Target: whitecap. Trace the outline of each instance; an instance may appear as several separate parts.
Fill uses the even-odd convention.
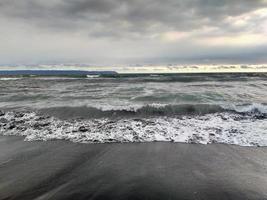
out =
[[[24,136],[27,141],[41,140],[45,141],[50,140],[65,140],[82,143],[99,143],[122,142],[152,142],[156,141],[175,142],[189,143],[206,144],[218,143],[231,144],[243,146],[267,146],[267,118],[256,119],[252,116],[246,116],[235,113],[222,113],[208,114],[200,116],[185,116],[181,118],[169,117],[161,117],[145,119],[123,119],[113,120],[109,119],[77,120],[68,121],[64,120],[60,120],[52,117],[46,117],[40,116],[35,113],[27,113],[19,114],[15,112],[9,112],[1,117],[3,122],[0,122],[0,135],[13,135]]]

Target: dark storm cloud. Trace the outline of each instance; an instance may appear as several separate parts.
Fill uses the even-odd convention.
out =
[[[0,0],[0,62],[22,62],[31,60],[54,61],[74,60],[75,62],[94,61],[101,63],[107,60],[123,61],[129,58],[144,60],[152,58],[150,62],[167,58],[171,61],[186,59],[190,61],[205,59],[222,58],[230,62],[234,60],[233,55],[240,61],[244,60],[243,54],[251,60],[264,59],[266,53],[267,39],[267,0]]]
[[[64,7],[62,11],[67,13],[76,14],[91,12],[96,13],[107,13],[111,12],[120,6],[120,2],[119,1],[97,0],[89,0],[91,1],[85,0],[79,0],[75,1],[71,0],[65,0],[64,3],[65,3]]]
[[[87,32],[93,35],[102,31],[107,33],[99,34],[109,38],[109,31],[111,37],[117,36],[122,37],[122,33],[126,34],[132,32],[142,35],[143,33],[166,30],[189,31],[200,28],[204,26],[213,26],[221,28],[227,28],[221,21],[228,16],[235,16],[255,10],[262,7],[266,6],[266,2],[262,0],[188,0],[184,1],[180,0],[113,0],[48,0],[44,1],[38,0],[2,0],[0,4],[0,12],[3,18],[11,18],[23,21],[35,25],[47,28],[62,29],[72,31],[76,28]],[[230,26],[228,31],[232,31]],[[242,31],[242,29],[233,31]]]

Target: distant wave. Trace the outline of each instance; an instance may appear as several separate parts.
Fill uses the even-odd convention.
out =
[[[23,79],[21,78],[13,78],[8,77],[4,78],[0,78],[0,81],[5,81],[16,80]]]
[[[137,78],[139,83],[140,82],[156,82],[163,83],[168,82],[166,83],[173,82],[182,82],[186,83],[195,82],[213,82],[218,81],[222,82],[233,81],[233,82],[238,81],[247,81],[253,79],[266,80],[267,76],[267,74],[265,73],[237,73],[239,74],[233,73],[211,73],[205,74],[199,73],[189,74],[191,73],[187,74],[119,74],[113,77],[122,78],[128,78],[127,81],[131,81],[132,78],[135,82]]]
[[[261,104],[239,105],[224,105],[202,104],[188,104],[168,105],[156,104],[147,105],[136,107],[88,107],[84,106],[80,107],[58,107],[44,108],[39,110],[40,113],[48,114],[62,119],[77,118],[108,118],[137,117],[144,117],[167,116],[177,116],[198,115],[202,115],[214,113],[231,112],[248,115],[256,117],[267,118],[267,105]]]
[[[100,78],[102,76],[98,75],[88,75],[85,77],[90,78]]]
[[[65,78],[94,79],[94,78],[103,79],[108,79],[112,78],[121,82],[127,81],[128,82],[136,82],[136,81],[145,83],[148,82],[157,82],[161,83],[170,82],[182,82],[186,83],[195,82],[210,82],[218,81],[222,82],[233,81],[247,81],[251,79],[257,78],[259,80],[266,80],[267,76],[267,73],[209,73],[205,74],[201,73],[182,73],[174,74],[170,73],[170,74],[166,73],[152,74],[149,73],[145,74],[120,74],[112,71],[92,72],[81,71],[69,70],[19,70],[1,71],[0,69],[0,76],[12,76],[12,79],[18,78],[18,79],[22,76],[25,78]],[[2,79],[7,79],[10,77],[4,78]]]

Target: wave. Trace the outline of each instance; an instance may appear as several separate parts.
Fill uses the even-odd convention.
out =
[[[88,107],[84,106],[80,107],[56,107],[44,108],[39,110],[40,113],[45,114],[51,115],[57,117],[61,119],[80,118],[128,118],[139,117],[146,118],[160,116],[173,116],[202,115],[214,113],[229,112],[250,115],[255,117],[266,118],[267,116],[267,105],[263,104],[234,105],[225,105],[203,104],[183,104],[173,105],[151,104],[149,105],[140,106],[132,107]]]
[[[232,109],[238,113],[256,114],[260,114],[265,115],[267,114],[267,106],[266,104],[252,103],[254,104],[238,105],[234,105],[230,107]]]
[[[50,140],[65,140],[82,143],[99,143],[122,142],[154,142],[158,141],[190,143],[205,144],[218,143],[233,144],[243,146],[267,146],[267,118],[255,119],[253,116],[227,112],[207,114],[200,116],[184,116],[180,118],[172,117],[135,118],[123,119],[89,119],[63,120],[48,116],[42,115],[32,112],[19,112],[9,111],[8,113],[0,112],[0,135],[11,135],[24,136],[26,141],[30,141],[41,140],[45,141]]]
[[[168,82],[182,82],[186,83],[195,82],[227,82],[229,81],[234,82],[239,81],[243,82],[243,81],[247,82],[249,80],[266,80],[267,76],[267,74],[265,73],[193,73],[195,74],[190,73],[188,74],[153,74],[155,75],[147,74],[120,74],[113,77],[120,78],[127,78],[127,81],[132,81],[136,82],[137,78],[139,83],[144,82],[157,82],[161,83]]]
[[[16,80],[23,79],[21,78],[14,78],[7,77],[3,78],[0,78],[0,81],[7,81]]]
[[[90,79],[91,78],[100,78],[102,76],[98,75],[87,75],[86,77]]]

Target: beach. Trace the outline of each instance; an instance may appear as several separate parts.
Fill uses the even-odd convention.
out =
[[[0,199],[36,199],[40,200],[49,199],[189,199],[207,199],[262,200],[267,199],[267,147],[245,147],[223,144],[215,144],[207,145],[160,142],[153,143],[101,144],[80,144],[63,141],[35,142],[24,142],[23,137],[11,136],[0,136]]]
[[[267,200],[267,0],[134,0],[0,0],[0,187],[0,200]]]

